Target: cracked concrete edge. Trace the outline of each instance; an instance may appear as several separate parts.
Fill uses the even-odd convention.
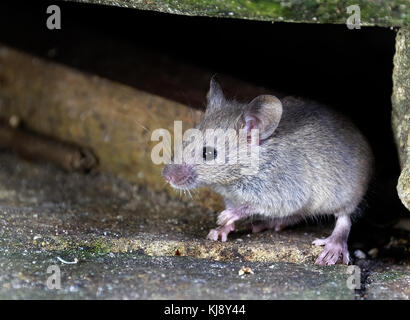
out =
[[[86,260],[71,264],[62,264],[56,257],[65,257],[66,251],[54,251],[30,250],[13,252],[0,249],[0,299],[169,299],[173,300],[188,299],[296,299],[345,299],[350,300],[355,298],[355,292],[346,285],[348,276],[345,266],[322,267],[308,264],[300,265],[289,263],[270,263],[231,261],[225,262],[185,257],[152,257],[136,252],[131,253],[105,254],[90,256]],[[49,289],[46,282],[47,278],[46,270],[51,265],[58,265],[61,269],[61,288],[57,290]],[[252,274],[239,275],[239,271],[245,266],[253,270]]]
[[[299,264],[307,263],[312,264],[322,249],[309,243],[278,243],[273,241],[269,244],[265,243],[262,245],[255,243],[232,241],[225,243],[217,243],[204,240],[195,240],[159,238],[150,234],[141,234],[136,237],[130,238],[122,237],[118,239],[105,237],[100,239],[96,238],[91,240],[77,239],[74,237],[64,236],[45,237],[40,239],[34,240],[30,243],[24,243],[14,242],[12,246],[16,249],[20,249],[24,248],[28,245],[50,251],[60,251],[65,250],[73,255],[73,258],[81,258],[86,252],[94,254],[141,252],[149,256],[182,256],[219,261],[230,261],[240,259],[241,261],[260,262],[289,262]],[[82,250],[86,247],[86,251]]]
[[[410,28],[406,27],[400,29],[396,37],[396,52],[394,58],[393,83],[392,106],[392,126],[398,151],[402,171],[398,181],[397,188],[398,194],[405,207],[410,210],[410,122]]]
[[[7,119],[15,116],[30,130],[58,139],[90,148],[98,158],[99,165],[98,170],[114,175],[140,185],[145,185],[155,190],[166,189],[171,195],[176,196],[175,192],[165,186],[161,173],[162,166],[154,164],[151,158],[151,150],[159,141],[151,141],[151,134],[156,129],[162,128],[168,130],[173,137],[175,119],[183,122],[183,131],[197,123],[202,113],[179,103],[111,81],[21,52],[0,43],[0,117]],[[219,211],[223,206],[221,198],[208,189],[202,189],[194,200],[204,206]]]
[[[180,15],[236,18],[267,21],[307,23],[322,23],[345,24],[347,19],[353,13],[347,14],[347,8],[351,5],[358,5],[360,9],[360,21],[363,26],[401,26],[410,24],[410,6],[406,0],[375,1],[363,0],[357,0],[353,2],[349,0],[334,1],[312,0],[260,0],[256,1],[242,0],[194,0],[188,1],[178,0],[65,0],[65,1],[107,5],[129,8],[147,10]]]

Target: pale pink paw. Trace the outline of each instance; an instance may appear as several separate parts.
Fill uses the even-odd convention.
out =
[[[346,242],[335,240],[328,238],[324,239],[317,239],[312,243],[319,246],[325,246],[323,250],[316,260],[314,264],[321,265],[332,265],[341,262],[348,265],[350,258]]]
[[[221,226],[215,229],[212,229],[209,233],[207,237],[207,239],[214,241],[218,241],[219,237],[220,238],[222,242],[226,242],[228,234],[235,229],[234,224],[231,224],[227,225]]]

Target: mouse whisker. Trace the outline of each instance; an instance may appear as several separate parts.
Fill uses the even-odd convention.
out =
[[[146,131],[149,132],[151,131],[145,127],[145,126],[141,124],[136,120],[135,121],[134,119],[135,123],[137,123],[137,125],[138,125]]]

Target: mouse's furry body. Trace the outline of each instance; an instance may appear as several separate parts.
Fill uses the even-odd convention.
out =
[[[230,184],[210,184],[212,188],[222,196],[229,207],[239,206],[245,202],[253,205],[257,214],[271,218],[282,218],[292,216],[336,215],[354,212],[366,192],[372,169],[373,158],[371,150],[365,139],[352,123],[343,117],[313,102],[305,102],[291,98],[283,99],[283,112],[281,120],[273,135],[261,143],[259,155],[260,159],[259,173],[255,175],[242,175]]]
[[[174,188],[189,189],[201,186],[209,186],[223,196],[227,208],[219,214],[217,222],[219,226],[208,234],[209,239],[226,241],[229,233],[235,229],[234,223],[239,220],[256,216],[263,218],[261,222],[252,225],[252,230],[256,232],[269,228],[279,230],[302,219],[323,215],[332,215],[336,217],[336,225],[331,237],[316,240],[313,244],[326,246],[315,263],[325,265],[339,262],[349,263],[349,254],[347,248],[347,240],[351,224],[350,215],[355,212],[366,192],[372,174],[373,156],[367,141],[355,126],[343,116],[314,102],[285,97],[282,102],[274,96],[264,95],[256,98],[247,104],[226,100],[218,83],[211,79],[211,87],[208,97],[208,106],[203,118],[197,127],[204,134],[207,129],[233,129],[238,132],[241,128],[250,135],[253,129],[258,129],[260,138],[259,149],[258,170],[253,174],[243,174],[243,169],[251,165],[243,162],[229,163],[229,151],[226,155],[225,164],[198,163],[192,164],[187,163],[167,165],[163,171],[164,177]],[[239,144],[239,152],[247,152],[247,145]],[[197,143],[200,149],[204,146],[202,141]]]

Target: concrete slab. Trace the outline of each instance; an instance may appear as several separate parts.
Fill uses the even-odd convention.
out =
[[[330,230],[323,226],[298,226],[280,233],[268,232],[249,234],[243,228],[232,236],[227,243],[216,243],[204,239],[208,230],[214,226],[216,213],[189,201],[181,201],[165,192],[155,192],[107,175],[68,173],[49,165],[29,163],[12,154],[0,153],[0,299],[176,299],[355,299],[359,298],[380,299],[402,299],[408,296],[409,270],[377,270],[366,277],[365,292],[351,290],[347,286],[347,266],[318,267],[312,263],[320,250],[310,244],[314,238],[327,235]],[[57,265],[61,270],[61,290],[52,290],[47,288],[47,267]],[[250,267],[254,274],[238,275],[242,267]],[[77,262],[66,265],[60,258],[67,262]]]
[[[368,278],[369,285],[368,283],[366,290],[366,299],[377,300],[410,300],[410,265],[392,265],[382,264],[376,267]]]
[[[354,299],[354,292],[346,287],[347,276],[343,271],[346,267],[336,266],[325,269],[311,264],[299,265],[284,263],[265,263],[249,262],[245,264],[237,261],[223,262],[185,257],[152,257],[137,253],[131,253],[84,255],[77,264],[64,265],[55,258],[60,255],[69,260],[73,258],[73,254],[68,251],[49,251],[41,250],[8,251],[0,249],[0,299],[147,299]],[[46,280],[52,275],[47,273],[47,268],[54,265],[59,265],[61,277],[61,289],[48,289]],[[239,270],[245,266],[251,268],[254,274],[239,275]]]
[[[318,227],[294,228],[280,233],[268,232],[257,234],[250,234],[245,230],[238,230],[226,243],[214,242],[205,239],[209,230],[215,226],[216,213],[191,202],[178,200],[170,196],[165,192],[155,192],[105,175],[84,175],[64,172],[51,166],[34,165],[9,155],[0,154],[0,162],[2,166],[0,173],[0,238],[4,245],[16,248],[38,247],[48,250],[63,250],[81,247],[88,247],[100,253],[140,251],[152,256],[171,256],[178,255],[217,260],[264,261],[274,262],[313,263],[320,249],[310,244],[317,237],[325,236],[331,230]]]
[[[0,270],[0,298],[44,298],[48,299],[81,298],[108,298],[121,299],[130,298],[213,299],[331,298],[351,299],[354,294],[345,285],[347,277],[344,266],[325,268],[314,266],[313,262],[318,250],[309,243],[315,237],[324,233],[318,229],[298,228],[280,234],[269,232],[249,236],[243,231],[236,234],[225,244],[204,240],[209,228],[213,226],[215,215],[207,209],[189,203],[176,200],[164,193],[155,193],[107,176],[66,173],[50,165],[38,165],[26,162],[10,154],[0,154]],[[57,292],[46,288],[47,267],[56,264],[61,267],[63,288]],[[255,274],[239,276],[238,271],[245,266],[250,267]],[[66,265],[60,262],[57,257],[70,261],[78,260],[78,264]]]

